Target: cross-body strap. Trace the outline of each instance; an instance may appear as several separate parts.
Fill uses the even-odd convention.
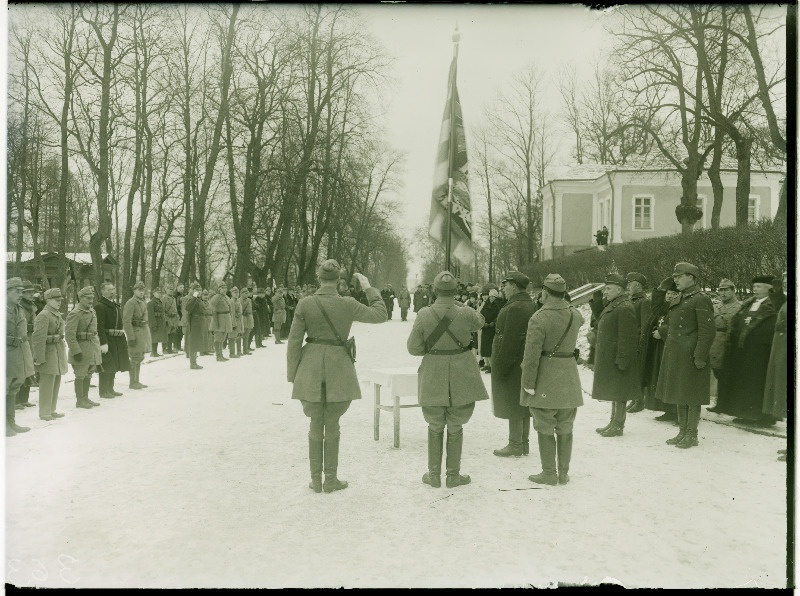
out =
[[[345,345],[340,336],[322,305],[317,296],[314,296],[315,301],[324,317],[326,321],[330,327],[340,345],[343,346]]]
[[[432,312],[437,319],[439,319],[437,326],[431,334],[426,340],[426,351],[430,352],[445,332],[447,332],[460,348],[464,347],[461,341],[459,341],[449,329],[449,326],[453,320],[450,316],[451,307],[443,317],[440,320],[435,310],[432,309]]]
[[[561,344],[565,338],[571,328],[574,318],[573,314],[572,307],[570,307],[570,319],[566,329],[561,337],[548,356],[550,357],[557,352]]]

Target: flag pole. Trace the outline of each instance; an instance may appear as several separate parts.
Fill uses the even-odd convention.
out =
[[[446,226],[446,240],[445,249],[446,253],[445,270],[450,271],[451,265],[451,221],[452,205],[453,183],[453,168],[455,152],[456,133],[455,135],[456,125],[455,118],[456,112],[455,108],[456,104],[456,86],[458,47],[460,37],[457,24],[452,39],[454,45],[453,52],[453,70],[450,88],[450,127],[448,177],[447,211]]]

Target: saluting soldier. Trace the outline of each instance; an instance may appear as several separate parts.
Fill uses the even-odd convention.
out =
[[[240,293],[240,300],[242,312],[242,338],[240,346],[242,349],[242,355],[251,355],[250,345],[254,324],[253,307],[248,287],[243,287]]]
[[[444,431],[447,427],[446,486],[451,488],[471,483],[470,476],[460,474],[463,443],[463,425],[469,421],[474,411],[475,402],[489,398],[481,378],[479,367],[470,350],[471,334],[482,328],[485,322],[482,315],[470,307],[457,305],[454,298],[458,283],[450,271],[441,271],[433,281],[437,296],[433,304],[420,310],[414,322],[407,344],[408,353],[423,357],[419,370],[419,403],[428,426],[428,471],[423,476],[422,482],[436,488],[441,487],[441,470]]]
[[[44,295],[46,302],[45,308],[35,317],[31,343],[34,366],[39,375],[39,418],[48,421],[63,417],[64,415],[56,411],[62,375],[66,374],[68,369],[65,339],[66,329],[60,310],[62,296],[60,288],[47,289]]]
[[[629,272],[626,277],[628,295],[635,312],[639,327],[636,336],[641,337],[642,329],[646,327],[649,320],[652,307],[651,299],[644,293],[647,286],[647,279],[643,274],[636,272]],[[642,388],[642,394],[627,407],[627,412],[632,413],[637,413],[643,410],[645,406],[644,388]],[[639,350],[637,344],[637,356],[636,361],[637,373],[641,378],[641,371],[644,365],[643,359],[644,357],[643,351]]]
[[[97,328],[97,315],[92,305],[94,301],[94,290],[92,286],[88,286],[81,289],[78,293],[78,303],[67,315],[65,326],[65,337],[68,348],[68,362],[72,365],[75,376],[75,390],[78,408],[90,409],[100,404],[89,399],[88,395],[92,375],[102,363],[100,344]]]
[[[102,370],[99,374],[99,398],[110,399],[124,395],[116,390],[114,386],[116,372],[125,372],[130,370],[130,362],[127,343],[123,329],[123,320],[121,308],[116,299],[116,289],[114,284],[110,282],[104,282],[101,286],[101,296],[95,307],[98,335],[102,357]]]
[[[603,437],[622,437],[626,418],[626,403],[641,396],[641,391],[636,363],[639,327],[633,307],[625,291],[626,283],[620,274],[613,274],[606,275],[603,297],[606,304],[598,318],[592,399],[612,402],[611,418],[608,425],[595,430]]]
[[[360,399],[361,393],[353,361],[349,351],[343,343],[349,336],[353,321],[380,323],[387,320],[386,310],[378,291],[370,286],[368,279],[360,273],[354,274],[368,293],[371,305],[365,306],[352,297],[343,297],[338,294],[337,285],[341,269],[337,260],[329,259],[322,262],[317,270],[320,287],[313,295],[302,298],[297,305],[289,335],[287,350],[287,380],[293,384],[292,397],[301,401],[304,414],[311,420],[308,436],[311,482],[308,486],[317,493],[324,491],[328,493],[347,488],[348,483],[337,478],[340,437],[339,419],[347,410],[352,400]]]
[[[497,316],[493,345],[491,350],[493,363],[491,370],[492,404],[495,417],[508,420],[508,443],[504,448],[494,450],[494,455],[502,457],[517,457],[529,454],[530,414],[528,407],[520,404],[522,365],[529,320],[537,309],[531,297],[526,290],[530,282],[529,277],[518,271],[510,271],[501,282],[501,289],[507,300]]]
[[[34,320],[40,310],[34,301],[35,289],[33,284],[28,280],[23,280],[24,287],[20,305],[24,310],[26,316],[28,340],[30,341],[33,330]],[[27,378],[20,388],[16,401],[16,409],[21,410],[25,408],[34,406],[29,400],[31,386],[35,386],[35,374]]]
[[[273,310],[272,315],[273,332],[275,336],[275,344],[282,344],[282,327],[286,319],[286,301],[284,297],[284,287],[280,287],[276,289],[273,299],[272,297],[272,306]]]
[[[677,405],[679,433],[666,443],[683,449],[698,446],[698,429],[701,407],[710,403],[710,375],[709,356],[715,333],[713,314],[713,306],[709,297],[700,291],[698,284],[699,269],[691,263],[679,262],[675,266],[672,276],[680,295],[670,303],[666,320],[668,327],[655,397],[665,403]]]
[[[569,483],[568,475],[573,443],[573,426],[578,407],[583,405],[582,390],[574,351],[579,331],[584,321],[583,316],[566,301],[566,282],[559,274],[550,274],[545,278],[541,295],[543,305],[529,318],[522,368],[522,388],[520,403],[529,407],[537,434],[542,473],[528,477],[533,483],[553,485]]]
[[[209,303],[212,315],[209,329],[213,334],[213,338],[216,355],[216,360],[220,362],[227,362],[229,358],[225,358],[223,354],[223,344],[232,331],[232,312],[231,303],[226,295],[227,286],[224,282],[220,282],[217,289],[217,293],[209,299]]]
[[[199,282],[191,282],[188,295],[183,298],[182,312],[185,319],[185,333],[184,348],[190,360],[190,370],[200,370],[204,368],[197,363],[198,352],[206,352],[205,344],[207,332],[206,325],[205,306],[201,296]]]
[[[169,353],[169,341],[167,323],[164,304],[162,301],[162,294],[160,288],[157,287],[152,289],[152,295],[151,300],[147,303],[148,321],[150,329],[152,350],[151,357],[158,357],[162,355],[157,352],[158,343],[162,343],[162,349],[165,353]]]
[[[230,358],[237,358],[241,356],[242,352],[241,340],[243,327],[242,314],[242,305],[240,299],[240,291],[235,285],[231,290],[231,296],[229,299],[231,303],[232,327],[232,331],[228,337]]]
[[[27,378],[34,374],[33,360],[27,333],[27,320],[24,309],[20,304],[24,288],[22,280],[18,277],[14,277],[7,280],[6,367],[6,436],[14,436],[19,433],[28,432],[30,428],[17,425],[15,421],[16,403],[17,396],[20,388]]]
[[[123,326],[127,339],[128,350],[130,359],[130,381],[129,388],[138,390],[148,387],[140,382],[140,371],[144,356],[150,347],[151,341],[146,304],[144,299],[145,287],[143,281],[137,281],[133,287],[134,294],[125,304],[123,310]]]

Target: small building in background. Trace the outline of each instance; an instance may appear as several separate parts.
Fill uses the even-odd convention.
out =
[[[23,251],[20,255],[20,262],[17,263],[17,251],[7,252],[7,277],[16,276],[44,286],[41,265],[35,260],[33,252]],[[92,266],[91,253],[67,253],[67,267],[66,278],[72,281],[75,292],[88,285],[94,285],[94,272]],[[50,252],[40,255],[48,287],[53,287],[62,272],[61,268],[62,263],[57,252]],[[113,256],[105,255],[103,262],[103,279],[118,285],[119,264]],[[71,295],[67,299],[74,299]]]

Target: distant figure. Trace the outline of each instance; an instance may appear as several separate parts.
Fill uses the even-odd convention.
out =
[[[597,231],[595,235],[596,240],[598,246],[606,246],[608,243],[609,232],[606,226],[603,226],[602,229]]]

